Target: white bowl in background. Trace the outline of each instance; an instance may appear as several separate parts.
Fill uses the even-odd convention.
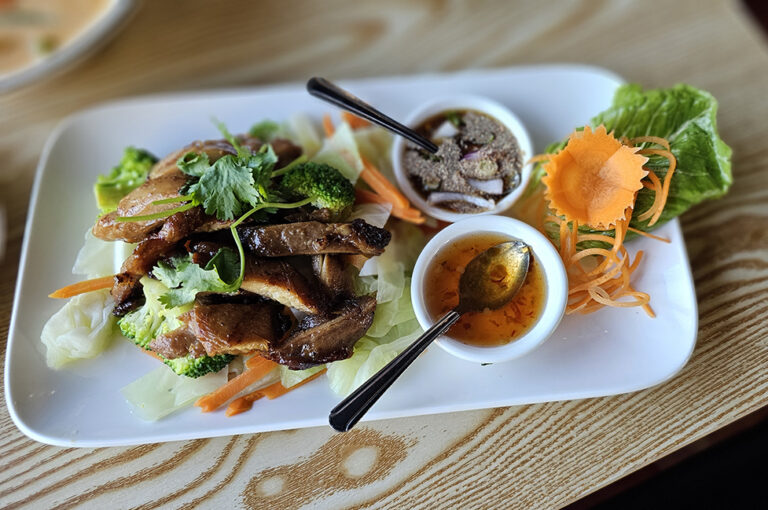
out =
[[[411,293],[414,310],[420,325],[426,330],[437,320],[428,313],[425,303],[425,276],[430,264],[434,259],[437,253],[460,238],[479,233],[496,233],[523,241],[530,246],[534,258],[541,269],[544,277],[546,293],[544,305],[541,315],[535,324],[523,335],[507,344],[489,347],[468,345],[447,336],[441,336],[435,341],[439,346],[449,353],[466,360],[482,363],[496,363],[517,358],[535,349],[551,336],[563,316],[567,301],[568,285],[566,271],[558,253],[550,241],[536,229],[521,221],[507,217],[492,215],[485,215],[469,218],[449,225],[433,237],[421,252],[414,268],[411,284]]]
[[[135,10],[137,0],[111,0],[103,12],[60,48],[56,49],[50,54],[20,68],[4,73],[0,73],[0,93],[6,92],[62,71],[90,55],[115,36],[126,23]]]
[[[475,110],[493,117],[510,130],[517,140],[523,162],[520,185],[498,202],[493,209],[475,213],[459,213],[440,207],[430,205],[414,187],[402,163],[402,158],[406,141],[401,137],[395,137],[392,149],[392,164],[399,187],[412,203],[427,214],[441,220],[452,222],[479,215],[498,214],[510,208],[520,196],[526,187],[531,173],[531,165],[524,163],[533,156],[533,148],[529,134],[519,118],[506,107],[500,103],[481,96],[465,95],[452,95],[433,100],[416,109],[405,119],[404,124],[412,128],[428,118],[442,112],[454,110]]]

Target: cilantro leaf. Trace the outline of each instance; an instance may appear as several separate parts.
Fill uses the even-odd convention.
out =
[[[252,126],[249,132],[250,135],[259,139],[265,142],[269,142],[277,133],[281,127],[277,123],[271,120],[265,120]]]
[[[205,174],[205,173],[211,165],[207,153],[202,153],[189,152],[177,160],[177,167],[185,174],[195,177],[200,177]]]
[[[232,282],[228,285],[234,284],[239,279],[240,273],[240,260],[239,256],[234,250],[227,248],[220,248],[217,252],[205,266],[204,270],[216,270],[220,278],[225,282]]]
[[[161,260],[153,269],[153,275],[171,290],[159,297],[159,301],[167,308],[173,308],[193,302],[198,292],[214,292],[221,293],[232,292],[240,286],[239,276],[240,268],[239,256],[232,250],[228,248],[221,248],[204,268],[193,262],[192,255],[171,258],[170,264]]]
[[[228,142],[231,144],[236,151],[238,157],[245,160],[251,155],[251,151],[248,149],[241,146],[239,142],[228,130],[223,122],[213,119],[214,122],[217,128]]]
[[[254,187],[255,182],[252,169],[247,166],[238,158],[232,155],[226,155],[219,159],[205,171],[198,181],[189,187],[189,191],[197,202],[203,206],[207,214],[214,215],[220,220],[231,220],[238,216],[251,207],[262,201],[263,198],[259,190]]]

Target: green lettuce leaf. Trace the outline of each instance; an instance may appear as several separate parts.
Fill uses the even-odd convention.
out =
[[[641,221],[636,218],[651,207],[654,197],[654,192],[646,188],[639,190],[630,225],[638,230],[649,231],[680,215],[692,206],[708,199],[717,198],[726,193],[732,182],[731,163],[730,159],[732,152],[719,136],[716,122],[717,102],[712,95],[689,85],[679,84],[671,88],[643,91],[639,84],[622,85],[617,91],[612,106],[592,119],[589,125],[596,127],[602,124],[618,138],[623,137],[656,136],[666,138],[677,161],[677,167],[670,183],[670,191],[666,205],[658,222],[649,228],[649,220]],[[665,158],[652,156],[646,166],[651,168],[662,181],[669,165]],[[538,165],[534,172],[529,192],[539,186],[544,173],[542,165]],[[562,149],[566,141],[551,144],[545,151],[552,154]],[[581,233],[597,232],[613,236],[613,231],[602,232],[580,227]],[[557,233],[552,231],[550,236],[556,239]]]

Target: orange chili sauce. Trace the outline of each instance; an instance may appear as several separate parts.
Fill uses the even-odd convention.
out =
[[[537,261],[532,257],[529,271],[525,281],[517,295],[506,305],[500,309],[466,313],[447,332],[448,336],[469,345],[492,347],[507,344],[523,335],[536,323],[541,314],[546,295],[545,279]],[[477,255],[487,249],[500,243],[511,240],[508,236],[496,233],[479,232],[459,238],[440,250],[427,268],[425,279],[425,300],[428,313],[435,320],[459,304],[459,281],[465,267]]]

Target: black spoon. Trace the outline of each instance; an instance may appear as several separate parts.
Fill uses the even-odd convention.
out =
[[[333,83],[321,77],[313,77],[307,83],[307,90],[312,95],[352,113],[403,137],[433,154],[437,153],[439,147],[425,137],[381,112],[352,94],[342,89]]]
[[[457,307],[447,313],[435,323],[414,342],[388,364],[354,391],[330,412],[329,423],[336,430],[342,432],[350,430],[431,342],[450,328],[466,312],[500,308],[512,299],[520,289],[528,272],[530,260],[530,247],[521,241],[516,240],[499,244],[484,251],[471,260],[460,277],[459,288],[460,301]]]

